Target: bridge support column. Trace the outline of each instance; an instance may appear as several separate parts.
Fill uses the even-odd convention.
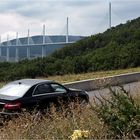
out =
[[[46,28],[45,30],[45,25],[43,25],[43,37],[42,35],[43,39],[42,37],[42,43],[45,44],[45,32]]]
[[[68,26],[68,18],[67,16],[67,20],[66,31],[66,43],[68,43],[69,42],[68,37],[69,37]]]
[[[7,42],[6,55],[6,61],[9,62],[9,46],[10,44],[9,39],[9,35],[7,35]]]
[[[19,60],[19,50],[17,45],[16,48],[15,61],[18,62]]]
[[[27,59],[30,59],[30,46],[27,46]]]
[[[9,46],[7,46],[6,55],[6,61],[9,62]]]
[[[42,45],[42,58],[45,57],[45,45]]]
[[[0,58],[2,55],[2,47],[0,45]]]
[[[19,49],[18,51],[19,47],[18,49],[19,42],[18,37],[18,31],[16,34],[16,48],[15,57],[15,61],[18,62],[19,58]]]
[[[30,45],[29,47],[30,43],[30,30],[28,29],[27,42],[27,59],[30,59]]]
[[[43,36],[42,41],[42,59],[45,55],[45,32],[46,28],[45,30],[45,25],[43,25],[43,33],[42,38]]]
[[[2,48],[1,45],[2,47],[1,39],[1,35],[0,37],[0,58],[2,55]]]
[[[109,27],[111,30],[111,2],[109,2]]]

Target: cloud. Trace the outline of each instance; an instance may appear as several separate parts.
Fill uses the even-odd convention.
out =
[[[27,36],[27,30],[29,27],[31,31],[31,35],[42,34],[42,25],[46,23],[47,34],[65,34],[66,22],[66,17],[69,17],[69,30],[70,34],[83,35],[89,35],[97,33],[102,32],[108,28],[108,7],[109,1],[113,2],[112,3],[112,25],[114,26],[120,23],[124,23],[128,20],[136,18],[140,15],[140,7],[139,9],[140,1],[138,0],[5,0],[1,0],[0,7],[0,33],[3,39],[6,39],[6,34],[10,34],[11,38],[14,37],[15,32],[19,32],[20,36]]]
[[[16,32],[19,32],[19,35],[22,36],[26,36],[27,32],[27,29],[30,28],[32,32],[32,34],[34,34],[39,33],[40,35],[39,28],[41,29],[41,25],[42,25],[39,20],[32,19],[25,17],[23,17],[16,13],[6,13],[4,14],[0,14],[0,27],[3,27],[0,29],[0,33],[2,37],[2,40],[6,40],[7,38],[7,34],[9,34],[9,38],[15,38],[16,34]],[[34,29],[37,27],[38,25],[38,29]]]

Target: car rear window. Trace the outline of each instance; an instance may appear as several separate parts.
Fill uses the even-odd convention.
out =
[[[10,84],[3,86],[0,90],[0,95],[11,96],[18,97],[22,97],[30,88],[30,86],[22,84]]]

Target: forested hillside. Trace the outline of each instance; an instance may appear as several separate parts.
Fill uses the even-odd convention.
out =
[[[9,63],[5,62],[0,64],[0,80],[3,81],[19,79],[19,78],[32,77],[32,78],[53,75],[61,75],[71,73],[83,73],[91,71],[116,69],[140,66],[140,17],[134,20],[129,21],[125,24],[121,24],[106,31],[104,33],[100,33],[96,35],[93,35],[90,37],[85,38],[72,45],[66,46],[63,48],[54,52],[53,54],[45,58],[40,58],[32,60],[26,60],[16,63]]]

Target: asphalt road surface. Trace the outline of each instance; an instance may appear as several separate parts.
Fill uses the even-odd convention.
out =
[[[135,96],[140,95],[140,82],[134,82],[132,83],[131,83],[123,85],[123,86],[125,90],[130,92],[132,95],[137,95]],[[88,94],[91,102],[95,96],[96,95],[98,97],[100,97],[100,95],[104,96],[108,96],[110,92],[108,88],[104,88],[100,89],[91,91],[88,92]],[[113,87],[112,86],[113,90],[118,90],[119,87]]]

